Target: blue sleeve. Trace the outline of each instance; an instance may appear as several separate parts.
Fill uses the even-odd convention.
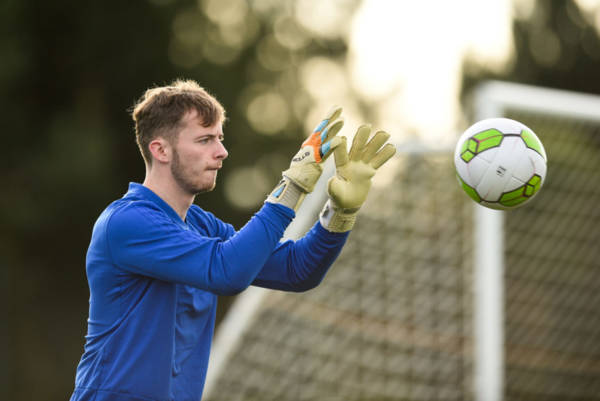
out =
[[[328,270],[340,253],[350,233],[333,233],[325,230],[318,221],[305,236],[297,241],[287,241],[280,244],[275,250],[252,284],[261,287],[295,292],[306,291],[315,287],[321,282]]]
[[[181,283],[219,294],[234,294],[243,290],[249,286],[264,265],[278,244],[283,232],[294,216],[293,210],[280,205],[266,203],[242,229],[226,240],[216,237],[206,237],[175,223],[157,208],[149,206],[129,205],[116,211],[111,217],[106,230],[108,249],[113,261],[118,267],[128,271],[166,281]]]
[[[193,219],[193,224],[204,228],[209,233],[211,237],[216,237],[226,241],[237,232],[231,224],[224,222],[216,217],[215,215],[208,211],[202,209],[196,205],[192,205],[187,216],[188,219]]]

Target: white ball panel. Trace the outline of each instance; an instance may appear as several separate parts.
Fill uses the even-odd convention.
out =
[[[486,171],[480,182],[476,187],[477,191],[483,199],[490,201],[497,201],[503,192],[503,189],[507,184],[510,178],[509,174],[500,175],[498,172],[497,165],[492,164]]]
[[[542,178],[542,185],[544,181],[546,176],[547,170],[547,164],[544,158],[538,153],[532,150],[529,150],[529,156],[534,165],[535,173],[536,174],[540,175]]]
[[[514,190],[524,185],[526,181],[523,181],[514,177],[515,176],[511,176],[508,181],[505,187],[503,188],[502,193],[509,192]]]
[[[535,172],[535,167],[533,159],[531,157],[531,153],[529,149],[525,148],[522,153],[518,155],[512,175],[521,181],[526,182],[532,177]]]
[[[500,148],[496,147],[484,151],[477,155],[477,157],[483,159],[489,163],[492,163],[496,156],[499,149]]]
[[[489,201],[497,201],[503,193],[508,185],[513,173],[515,167],[514,163],[515,159],[515,155],[522,154],[525,148],[520,139],[515,137],[508,137],[503,140],[502,144],[499,148],[494,159],[477,187],[477,191],[483,198]]]
[[[490,168],[490,163],[477,156],[470,161],[467,165],[467,168],[470,186],[475,187],[479,184],[486,171]]]
[[[463,160],[459,158],[457,162],[457,160],[455,160],[455,165],[457,174],[461,177],[462,180],[470,186],[474,185],[470,182],[470,178],[469,173],[467,168],[467,164]]]

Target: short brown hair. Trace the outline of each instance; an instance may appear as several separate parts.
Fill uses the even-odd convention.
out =
[[[218,101],[196,82],[192,80],[176,80],[171,85],[148,89],[140,99],[135,103],[132,113],[132,117],[135,123],[135,134],[137,143],[145,162],[149,165],[153,162],[149,147],[150,142],[159,136],[163,136],[170,141],[175,141],[182,116],[195,109],[204,127],[210,127],[217,123],[225,121],[225,111],[223,107]]]

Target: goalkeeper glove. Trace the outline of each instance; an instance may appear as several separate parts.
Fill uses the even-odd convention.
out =
[[[297,211],[306,194],[312,192],[316,183],[322,172],[322,164],[343,141],[336,135],[343,126],[343,120],[339,118],[342,112],[342,107],[333,107],[328,114],[314,130],[307,140],[303,143],[300,149],[292,159],[290,167],[282,173],[283,178],[267,198],[267,202],[282,204]]]
[[[395,154],[396,150],[392,143],[385,144],[389,138],[389,134],[383,131],[379,131],[368,141],[371,129],[369,125],[362,125],[358,130],[354,138],[350,152],[346,154],[345,137],[343,146],[337,147],[334,153],[337,174],[328,181],[328,189],[329,199],[320,215],[321,224],[328,230],[334,232],[343,232],[351,230],[355,222],[357,213],[367,197],[371,184],[371,180],[377,170]]]

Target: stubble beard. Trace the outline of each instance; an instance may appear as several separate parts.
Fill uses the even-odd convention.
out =
[[[201,193],[208,192],[213,190],[215,186],[215,182],[206,185],[198,184],[194,182],[192,177],[186,172],[185,168],[182,164],[179,155],[177,151],[174,151],[173,158],[171,165],[171,172],[173,177],[179,186],[185,191],[190,194],[195,196]]]

